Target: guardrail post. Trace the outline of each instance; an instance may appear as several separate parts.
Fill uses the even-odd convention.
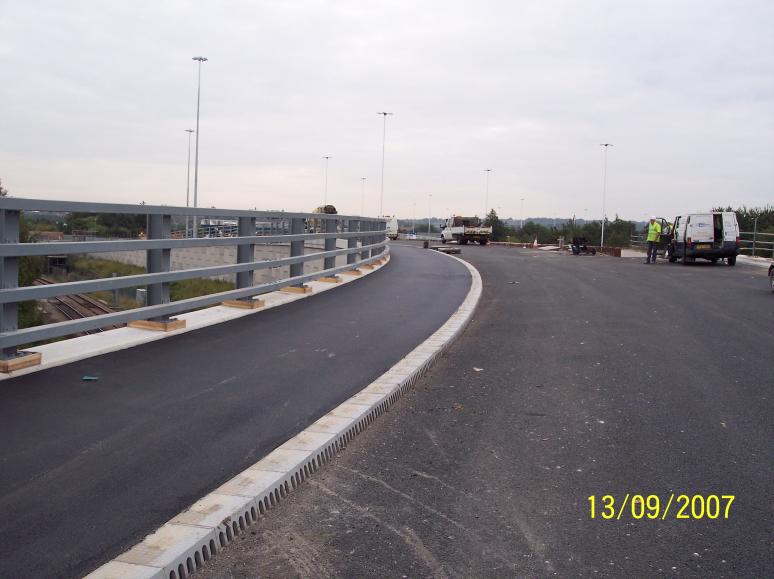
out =
[[[360,221],[360,230],[363,234],[371,230],[371,222],[365,221]],[[362,246],[370,244],[370,237],[366,235],[361,235],[360,238]],[[367,260],[370,256],[370,250],[361,251],[361,260]]]
[[[148,273],[168,272],[170,268],[171,249],[152,249],[147,251],[146,260]],[[167,215],[150,215],[148,219],[148,239],[169,239],[171,232],[171,217]],[[169,303],[170,299],[168,282],[147,285],[147,305],[155,305]],[[170,316],[160,316],[153,321],[167,321]]]
[[[245,309],[255,309],[265,306],[265,301],[248,297],[224,301],[221,305]],[[238,217],[238,237],[256,236],[256,218],[252,217]],[[255,260],[255,244],[241,244],[237,246],[237,263],[248,263]],[[254,270],[250,270],[236,273],[236,285],[237,289],[251,288],[254,284]]]
[[[256,236],[256,219],[253,217],[238,217],[238,237]],[[255,244],[241,244],[237,246],[237,263],[248,263],[255,260]],[[254,270],[238,272],[236,280],[237,289],[247,288],[254,285]]]
[[[40,364],[43,356],[37,352],[19,352],[16,345],[4,347],[0,353],[0,372],[5,373]],[[19,243],[20,223],[20,210],[0,210],[0,243]],[[19,262],[19,257],[2,257],[0,261],[0,286],[4,289],[18,288]],[[18,330],[18,302],[1,304],[0,309],[0,333],[10,333]]]
[[[338,221],[335,219],[325,219],[323,228],[325,233],[333,233],[337,232],[338,226]],[[324,243],[324,251],[332,251],[336,249],[336,237],[325,238]],[[335,267],[336,256],[324,258],[324,264],[323,268],[327,270]]]
[[[290,234],[293,235],[304,234],[304,220],[301,218],[292,218],[291,221]],[[299,241],[291,241],[290,246],[290,257],[296,257],[304,254],[304,240]],[[303,275],[304,265],[303,263],[290,264],[290,277],[294,277]]]
[[[386,233],[384,232],[379,234],[378,234],[376,242],[379,243],[386,241]],[[386,230],[386,221],[378,222],[378,228],[383,231]],[[380,254],[384,253],[385,249],[384,247],[381,247],[376,250],[376,254]]]
[[[128,326],[143,329],[169,331],[185,327],[186,321],[172,318],[167,314],[144,320],[140,320],[129,322]],[[148,239],[171,239],[171,215],[155,214],[149,214],[147,222]],[[146,269],[148,273],[160,273],[170,271],[171,255],[171,249],[149,249],[146,253]],[[146,304],[150,306],[159,305],[170,303],[170,282],[161,282],[147,285]]]
[[[20,212],[12,210],[1,210],[0,215],[0,243],[19,243],[19,230]],[[10,289],[18,287],[18,257],[4,257],[0,262],[0,280],[3,289]],[[12,332],[18,329],[18,303],[3,303],[0,312],[0,329],[3,333]],[[17,346],[3,348],[0,357],[3,361],[17,357]]]
[[[298,235],[304,233],[304,218],[291,218],[290,229],[290,235]],[[290,242],[290,257],[296,257],[304,255],[304,240]],[[307,293],[311,292],[311,288],[302,284],[298,284],[291,286],[282,288],[280,291],[291,293]],[[289,268],[290,277],[302,276],[304,272],[304,262],[291,264]]]
[[[356,220],[349,220],[347,224],[347,231],[351,233],[359,230],[359,222]],[[354,249],[358,247],[358,237],[348,237],[348,249]],[[351,253],[347,254],[347,264],[355,264],[357,261],[357,255],[356,251]]]

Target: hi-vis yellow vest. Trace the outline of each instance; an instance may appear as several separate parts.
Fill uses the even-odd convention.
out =
[[[658,221],[654,221],[651,225],[649,222],[648,236],[647,234],[647,241],[659,241],[661,230],[661,226]]]

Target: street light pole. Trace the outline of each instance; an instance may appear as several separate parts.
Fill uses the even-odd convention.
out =
[[[431,211],[431,206],[432,194],[429,194],[428,199],[428,206],[429,210],[428,221],[428,230],[427,228],[428,238],[430,235],[430,231]]]
[[[492,170],[490,169],[485,169],[486,178],[485,197],[485,204],[484,219],[486,219],[488,208],[489,181],[489,175]]]
[[[380,112],[376,113],[383,116],[383,147],[382,154],[381,177],[380,205],[379,210],[379,216],[384,216],[383,207],[384,185],[385,150],[386,140],[386,119],[388,115],[392,115],[394,113],[386,112]]]
[[[523,212],[524,198],[521,198],[520,201],[521,201],[520,220],[520,229],[523,230],[523,224],[524,226],[523,219]]]
[[[361,191],[361,208],[360,215],[363,216],[364,214],[364,205],[365,191],[365,187],[366,177],[361,177],[361,184],[362,182]]]
[[[604,247],[604,235],[606,215],[606,183],[607,161],[607,156],[608,148],[613,145],[609,143],[604,143],[599,145],[604,147],[603,179],[602,204],[602,217],[601,238],[600,247]]]
[[[329,160],[332,156],[324,156],[325,162],[325,168],[324,191],[324,201],[323,206],[327,205],[328,178],[328,166]]]
[[[200,97],[201,75],[201,64],[209,59],[205,57],[201,56],[196,56],[191,59],[198,62],[197,102],[196,123],[196,127],[195,131],[196,135],[195,166],[194,189],[194,208],[198,207],[198,171],[199,149],[199,139],[200,129],[199,125],[200,111]],[[198,237],[198,217],[194,215],[194,226],[193,237]]]
[[[186,207],[190,207],[190,172],[191,150],[191,134],[195,131],[192,129],[184,129],[188,134],[188,144],[187,167],[187,176],[186,199]],[[189,222],[190,216],[186,215],[186,226],[185,233],[187,238],[189,237],[190,227]]]

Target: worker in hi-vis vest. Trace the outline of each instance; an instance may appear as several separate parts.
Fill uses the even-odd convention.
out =
[[[657,251],[656,246],[659,241],[661,233],[661,225],[656,220],[656,216],[651,216],[648,226],[647,243],[647,258],[645,264],[656,262]]]

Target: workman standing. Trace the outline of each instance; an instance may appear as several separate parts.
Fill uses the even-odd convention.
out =
[[[651,216],[648,224],[647,245],[647,258],[645,264],[654,263],[656,262],[657,251],[656,247],[661,235],[661,225],[656,220],[656,216]]]

